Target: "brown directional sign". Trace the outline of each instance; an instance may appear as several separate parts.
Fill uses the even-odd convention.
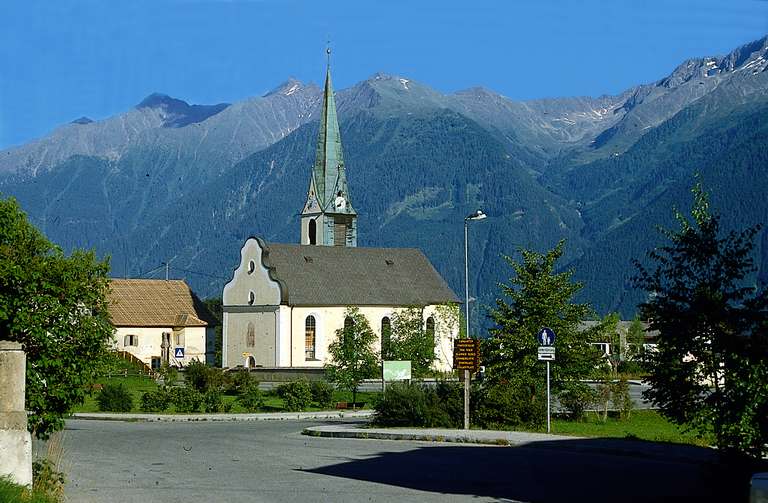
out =
[[[478,370],[480,362],[480,341],[476,339],[463,338],[454,340],[454,370],[468,370],[475,372]]]

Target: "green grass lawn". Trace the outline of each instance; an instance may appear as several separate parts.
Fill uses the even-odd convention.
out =
[[[117,384],[122,383],[129,391],[133,398],[133,407],[130,413],[141,413],[140,406],[142,393],[156,389],[157,385],[154,380],[146,376],[106,377],[98,379],[97,383],[104,385],[108,383]],[[285,412],[284,400],[272,393],[264,392],[264,403],[261,412]],[[88,396],[81,406],[75,408],[72,412],[81,413],[100,412],[96,401],[97,391]],[[364,409],[371,409],[378,393],[358,392],[357,397],[357,402],[365,402]],[[244,413],[248,412],[239,405],[236,396],[225,394],[223,398],[224,402],[233,404],[230,413]],[[343,391],[334,391],[333,402],[352,402],[352,392]],[[323,409],[313,406],[306,409],[308,411],[318,411]],[[172,407],[162,413],[167,414],[176,413]]]
[[[614,417],[609,417],[605,423],[598,420],[594,413],[588,413],[586,421],[577,422],[554,418],[552,422],[552,433],[556,434],[589,437],[618,438],[663,442],[679,443],[705,446],[711,443],[706,439],[698,438],[695,434],[685,431],[680,427],[670,422],[654,410],[638,410],[632,412],[631,419],[622,421]]]

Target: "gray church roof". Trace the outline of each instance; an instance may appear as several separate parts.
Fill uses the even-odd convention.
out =
[[[270,275],[281,283],[283,302],[293,306],[346,305],[391,305],[395,306],[458,303],[459,299],[420,250],[405,248],[368,248],[301,245],[268,243],[264,250],[263,263],[271,270]]]

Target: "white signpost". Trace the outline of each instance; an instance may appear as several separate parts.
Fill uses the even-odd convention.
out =
[[[547,433],[551,433],[551,406],[550,383],[550,361],[555,361],[555,349],[554,345],[555,339],[555,334],[553,330],[547,327],[543,327],[537,334],[537,340],[539,344],[538,351],[538,361],[546,361],[547,402]]]

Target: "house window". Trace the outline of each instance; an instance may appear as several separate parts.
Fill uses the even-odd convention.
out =
[[[391,321],[389,317],[383,317],[381,321],[381,354],[382,360],[387,360],[390,356],[391,330]]]
[[[138,346],[138,336],[136,335],[126,335],[124,338],[124,346],[129,347],[133,347]]]
[[[253,323],[249,322],[247,326],[246,342],[246,346],[251,348],[256,346],[255,345],[255,328]]]
[[[435,323],[434,318],[430,316],[430,317],[427,318],[425,331],[428,338],[434,339],[435,333]]]
[[[316,245],[317,243],[316,234],[317,236],[316,220],[312,218],[309,222],[309,227],[308,231],[309,243],[311,245]]]
[[[184,346],[185,344],[185,336],[183,331],[179,331],[179,332],[174,333],[173,337],[174,339],[174,345],[178,347],[179,346]]]
[[[316,329],[316,320],[314,316],[311,315],[306,318],[305,325],[305,360],[315,360]]]

